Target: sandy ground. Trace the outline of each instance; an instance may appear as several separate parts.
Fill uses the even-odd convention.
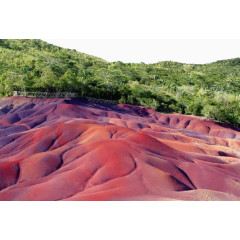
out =
[[[117,105],[98,104],[80,100],[62,99],[42,99],[19,97],[0,98],[0,200],[165,200],[240,200],[240,133],[229,128],[222,127],[212,122],[194,117],[177,114],[163,114],[156,112],[152,109],[121,104]]]

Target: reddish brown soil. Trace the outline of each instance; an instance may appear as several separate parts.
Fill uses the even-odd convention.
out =
[[[0,200],[240,200],[240,133],[229,128],[222,127],[212,122],[194,117],[177,114],[160,114],[151,109],[121,104],[117,106],[107,105],[68,99],[39,99],[19,97],[0,98]]]

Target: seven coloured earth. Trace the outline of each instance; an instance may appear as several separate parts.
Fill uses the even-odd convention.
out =
[[[115,105],[89,102],[85,100],[64,98],[60,99],[19,97],[1,97],[0,106],[0,200],[41,200],[46,201],[61,200],[65,201],[82,200],[86,201],[123,200],[240,200],[240,132],[231,128],[222,126],[202,118],[178,114],[164,114],[157,112],[150,108],[121,104]]]

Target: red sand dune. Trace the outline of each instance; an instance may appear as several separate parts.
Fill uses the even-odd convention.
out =
[[[66,99],[42,99],[18,97],[0,98],[0,200],[240,200],[240,133],[229,128],[222,127],[212,122],[195,117],[173,114],[163,114],[156,112],[152,109],[121,104],[117,106]]]

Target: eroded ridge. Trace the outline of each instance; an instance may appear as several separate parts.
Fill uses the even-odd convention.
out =
[[[240,200],[240,135],[238,131],[223,127],[209,121],[195,117],[176,114],[161,114],[149,108],[139,107],[122,104],[117,105],[103,104],[74,99],[48,99],[17,97],[10,97],[0,99],[0,200]]]

